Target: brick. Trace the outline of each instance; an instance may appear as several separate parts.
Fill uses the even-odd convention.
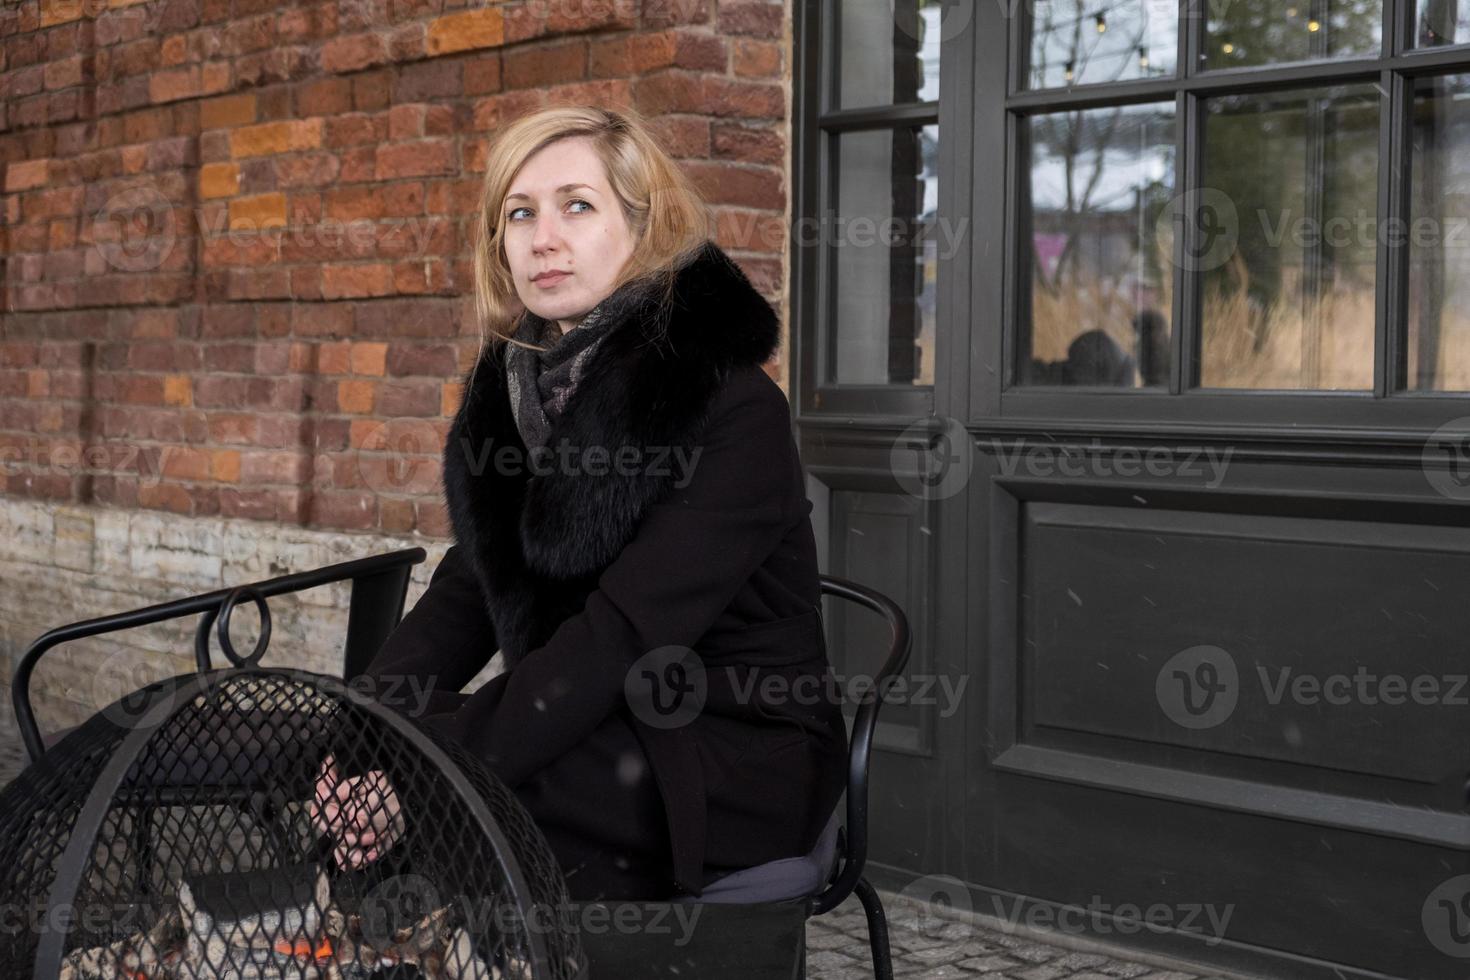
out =
[[[240,167],[233,163],[209,163],[202,166],[199,171],[199,197],[208,199],[234,196],[239,192],[240,178]]]
[[[783,210],[786,202],[781,171],[772,169],[745,167],[717,162],[689,161],[682,167],[710,204],[728,204],[760,209]]]
[[[499,47],[505,43],[505,27],[501,10],[496,8],[483,8],[439,17],[428,24],[425,45],[426,54],[432,57],[470,50]]]
[[[48,180],[48,169],[51,161],[46,159],[13,162],[6,168],[5,192],[13,193],[45,186]]]
[[[224,482],[239,482],[241,469],[241,453],[236,450],[213,450],[210,455],[210,475],[213,479]]]
[[[535,88],[584,79],[588,73],[588,47],[584,40],[578,39],[573,41],[503,52],[502,57],[502,71],[505,86],[516,89]]]
[[[322,119],[314,119],[290,121],[278,121],[239,128],[230,132],[230,155],[235,158],[279,154],[296,151],[321,148],[322,142]]]
[[[352,83],[350,79],[338,78],[329,78],[302,83],[295,93],[295,111],[298,116],[332,116],[352,111]]]
[[[152,103],[161,103],[199,97],[203,90],[200,70],[199,66],[191,66],[187,68],[153,73],[149,79],[149,96]]]
[[[458,172],[458,164],[452,142],[447,139],[424,139],[381,146],[376,150],[375,177],[380,180],[393,180],[407,177],[422,176],[451,175]]]
[[[232,200],[229,204],[229,230],[263,231],[270,228],[281,228],[286,226],[286,196],[279,192],[265,194]]]
[[[391,267],[381,264],[355,264],[351,265],[328,265],[322,268],[322,293],[324,299],[357,298],[389,295],[393,292]]]
[[[389,416],[434,417],[440,413],[442,402],[441,382],[431,381],[387,381],[378,385],[376,410],[379,414]]]
[[[385,374],[385,364],[388,344],[379,342],[361,342],[351,344],[350,359],[351,374],[381,376]]]
[[[320,56],[321,67],[324,71],[336,73],[356,72],[389,62],[388,45],[382,36],[375,34],[358,34],[345,37],[332,38],[323,45]]]
[[[717,25],[719,33],[753,35],[768,38],[780,38],[785,11],[782,3],[771,3],[766,0],[720,0]]]
[[[169,375],[164,379],[163,398],[164,404],[176,406],[192,406],[192,381],[188,375]]]
[[[364,414],[373,412],[374,399],[377,383],[368,381],[358,381],[350,380],[339,382],[337,390],[339,408],[342,412]]]
[[[356,530],[365,530],[374,527],[376,522],[376,499],[374,493],[358,490],[321,491],[312,495],[309,507],[309,519],[312,523],[332,527]]]
[[[257,103],[255,94],[246,93],[204,100],[199,106],[199,125],[201,129],[211,129],[244,126],[256,122]]]
[[[733,42],[731,67],[736,77],[779,77],[781,72],[782,58],[782,49],[777,42],[740,39]]]

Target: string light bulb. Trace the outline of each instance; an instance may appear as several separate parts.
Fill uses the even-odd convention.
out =
[[[1138,50],[1140,67],[1144,69],[1148,68],[1150,64],[1150,60],[1146,49],[1141,46]]]
[[[1074,77],[1074,61],[1068,61],[1065,66],[1064,73],[1064,78],[1067,82],[1071,82]]]
[[[1319,31],[1321,26],[1320,22],[1314,19],[1308,21],[1307,26],[1308,31],[1314,33]]]
[[[1107,29],[1107,25],[1105,17],[1103,13],[1100,12],[1095,15],[1096,29],[1099,34],[1105,33]]]
[[[1226,41],[1222,46],[1222,51],[1226,54],[1233,54],[1235,50],[1235,45],[1231,42]]]

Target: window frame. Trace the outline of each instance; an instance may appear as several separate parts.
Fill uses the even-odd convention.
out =
[[[1081,429],[1179,428],[1290,429],[1288,440],[1330,438],[1346,429],[1367,430],[1385,442],[1421,441],[1423,431],[1467,415],[1464,392],[1411,390],[1405,386],[1409,246],[1404,241],[1377,247],[1375,279],[1375,358],[1372,391],[1199,388],[1199,275],[1183,271],[1183,250],[1193,244],[1196,223],[1186,220],[1175,244],[1175,284],[1169,385],[1158,389],[1017,385],[1015,375],[1030,298],[1023,292],[1021,204],[1030,174],[1023,146],[1023,119],[1040,112],[1176,100],[1175,195],[1201,186],[1205,99],[1218,94],[1367,82],[1380,86],[1378,205],[1379,222],[1408,218],[1413,84],[1420,77],[1470,72],[1470,45],[1411,48],[1416,0],[1384,0],[1382,44],[1378,57],[1296,62],[1260,67],[1201,69],[1196,66],[1204,35],[1206,0],[1181,0],[1176,76],[1033,90],[1023,89],[1030,46],[1028,4],[1007,25],[1004,5],[977,5],[978,58],[1005,58],[1006,78],[1005,105],[1005,178],[1000,191],[977,190],[978,211],[1004,217],[1000,249],[1005,265],[1000,297],[977,297],[976,309],[983,323],[988,310],[1003,329],[970,338],[1003,366],[1001,372],[974,371],[971,423],[1086,420]]]
[[[793,107],[793,220],[808,223],[829,212],[837,184],[835,142],[844,134],[937,126],[940,136],[936,166],[939,181],[936,215],[968,214],[968,193],[955,186],[957,169],[968,164],[956,154],[948,134],[968,132],[967,117],[972,98],[957,88],[969,74],[952,68],[957,59],[972,58],[974,30],[963,30],[941,39],[940,97],[937,101],[832,109],[840,81],[838,23],[832,13],[841,0],[805,0],[797,7]],[[971,245],[962,239],[951,262],[939,262],[936,273],[935,376],[933,385],[833,383],[837,331],[831,321],[836,289],[832,246],[822,244],[823,234],[811,244],[791,236],[791,307],[793,314],[790,390],[799,417],[911,417],[932,415],[940,392],[951,387],[946,353],[966,336],[955,327],[968,301],[956,302],[950,267],[967,261]]]

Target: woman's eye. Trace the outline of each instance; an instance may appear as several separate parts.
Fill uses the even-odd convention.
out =
[[[511,221],[515,221],[517,212],[530,209],[523,207],[518,207],[507,213],[507,219]],[[573,204],[581,204],[586,205],[590,210],[592,207],[589,202],[581,199],[571,199],[568,203],[569,206]],[[576,212],[579,213],[586,213],[584,212]]]

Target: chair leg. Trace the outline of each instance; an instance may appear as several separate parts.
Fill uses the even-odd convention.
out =
[[[854,889],[864,908],[867,920],[874,970],[875,980],[892,980],[893,974],[889,937],[885,913],[880,899],[875,889],[865,878],[859,877]]]

